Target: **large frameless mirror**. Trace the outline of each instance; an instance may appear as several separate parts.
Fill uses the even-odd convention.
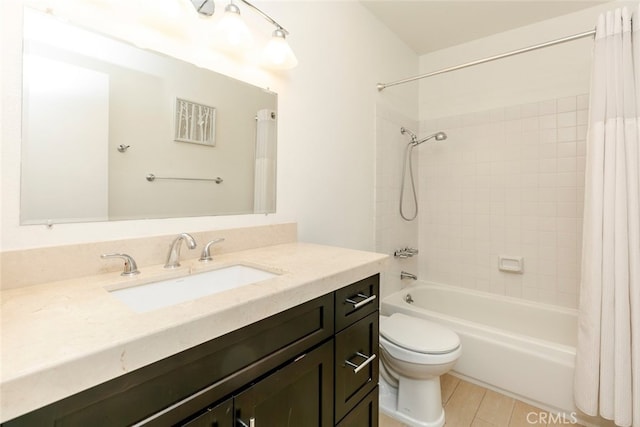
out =
[[[277,94],[174,58],[145,50],[77,27],[35,10],[25,8],[23,63],[23,124],[21,178],[21,224],[34,224],[262,213],[275,213]]]

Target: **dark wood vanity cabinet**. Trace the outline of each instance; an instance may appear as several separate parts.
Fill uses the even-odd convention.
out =
[[[378,396],[378,314],[379,276],[375,275],[338,290],[172,356],[2,424],[3,427],[30,426],[77,426],[108,427],[132,425],[141,426],[238,427],[279,427],[283,426],[318,427],[340,426],[361,427],[377,426]]]

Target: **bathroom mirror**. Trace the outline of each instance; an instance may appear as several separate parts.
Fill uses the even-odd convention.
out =
[[[260,213],[275,213],[277,94],[174,58],[139,48],[72,25],[40,12],[25,7],[23,62],[23,125],[21,171],[21,224],[38,224]]]

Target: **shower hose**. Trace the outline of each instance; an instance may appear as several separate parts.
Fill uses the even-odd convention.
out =
[[[412,156],[414,144],[410,142],[406,146],[404,154],[400,194],[399,211],[402,218],[407,221],[412,221],[418,216],[418,207],[412,163]],[[405,183],[405,179],[407,170],[407,162],[408,165],[411,187],[415,209],[412,216],[405,215],[403,207]]]

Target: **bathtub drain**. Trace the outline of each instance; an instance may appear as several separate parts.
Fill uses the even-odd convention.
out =
[[[414,303],[414,301],[411,295],[409,294],[408,293],[405,297],[405,302],[409,303],[410,304]]]

